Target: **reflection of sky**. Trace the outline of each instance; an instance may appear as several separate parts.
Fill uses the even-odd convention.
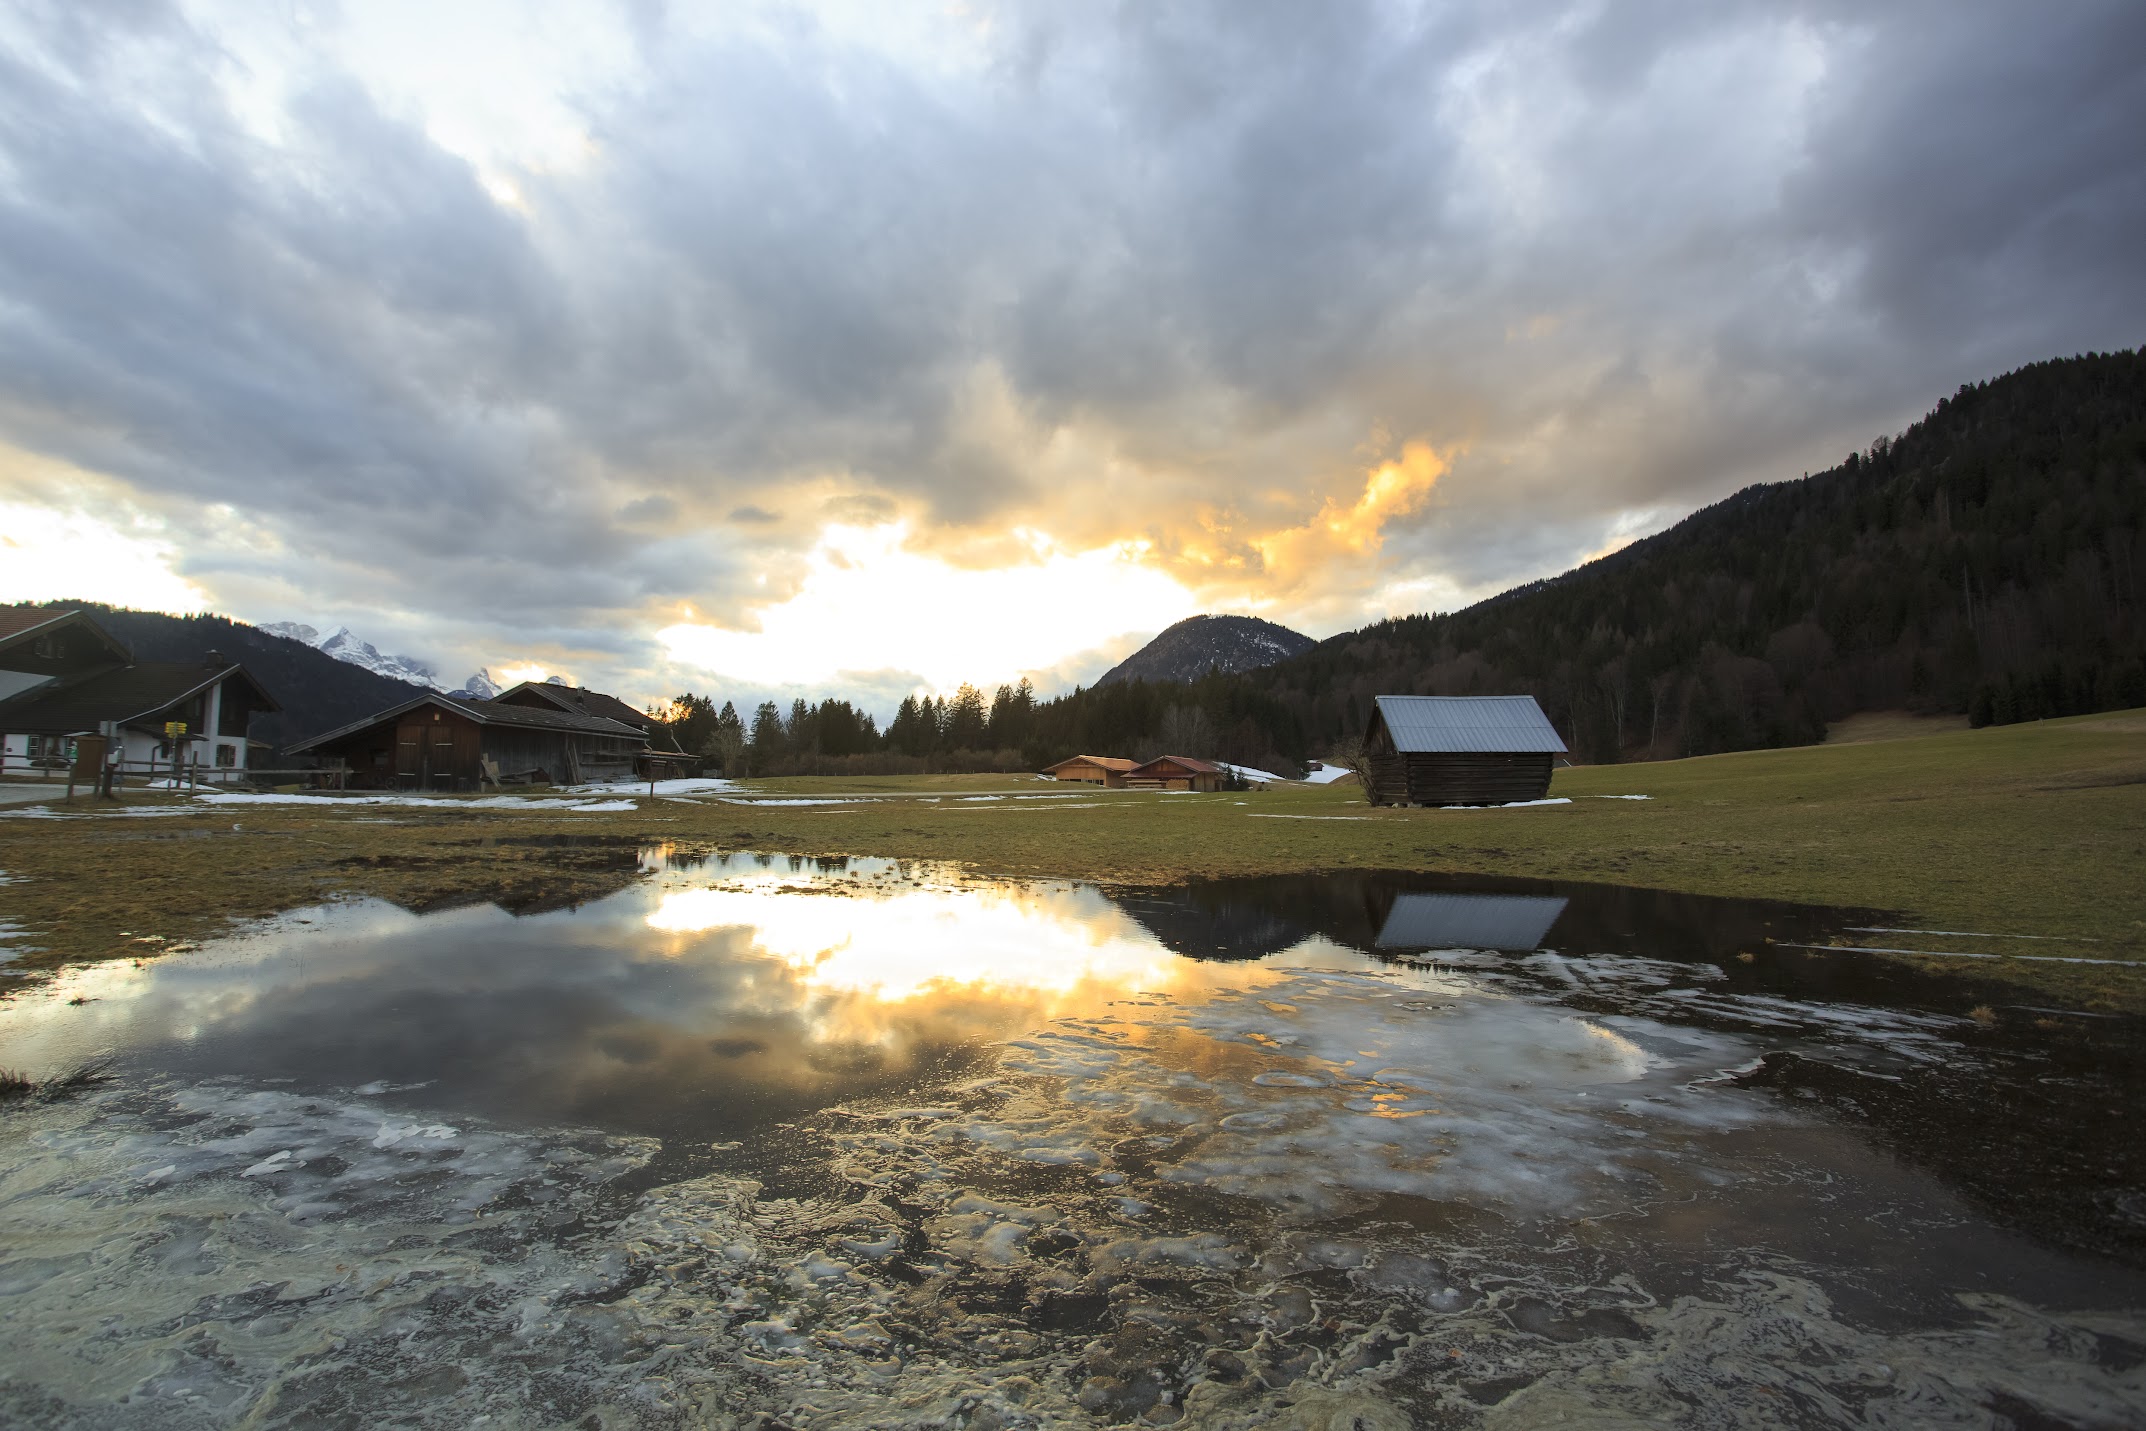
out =
[[[753,948],[795,969],[808,989],[858,994],[889,1004],[960,992],[1055,1001],[1078,991],[1107,998],[1120,992],[1171,988],[1191,977],[1188,965],[1094,892],[1008,889],[924,889],[874,893],[862,909],[855,900],[805,896],[778,898],[749,886],[681,890],[664,895],[646,923],[667,934],[740,930]]]
[[[576,910],[516,919],[488,906],[420,917],[374,903],[299,912],[255,935],[145,962],[93,965],[0,1007],[0,1063],[44,1075],[110,1051],[132,1065],[186,1075],[298,1080],[299,1086],[421,1085],[413,1100],[495,1116],[588,1121],[628,1131],[721,1136],[736,1125],[894,1087],[968,1059],[1056,1017],[1094,1011],[1130,993],[1244,986],[1264,973],[1178,959],[1095,890],[1056,886],[984,888],[911,880],[882,862],[854,862],[846,876],[734,856]]]

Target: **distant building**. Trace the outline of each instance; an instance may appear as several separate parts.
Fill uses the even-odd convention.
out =
[[[290,754],[339,758],[349,769],[353,787],[476,790],[488,776],[511,782],[543,781],[564,784],[632,779],[650,740],[645,730],[605,716],[566,711],[546,702],[488,701],[429,694],[290,747]]]
[[[1088,783],[1109,788],[1123,788],[1127,774],[1137,767],[1137,762],[1122,758],[1082,755],[1069,758],[1041,772],[1057,780]]]
[[[1379,695],[1364,740],[1369,770],[1369,797],[1372,805],[1493,805],[1540,799],[1546,795],[1555,759],[1568,749],[1532,696],[1451,697]]]
[[[499,703],[601,717],[642,730],[649,738],[649,745],[634,758],[634,774],[641,779],[672,778],[690,773],[700,765],[698,759],[681,751],[675,737],[658,717],[608,694],[551,680],[522,682],[492,698]]]
[[[241,770],[247,762],[248,728],[253,714],[280,709],[273,697],[240,665],[211,652],[204,661],[143,663],[83,611],[0,607],[0,750],[7,768],[56,768],[71,759],[74,736],[111,732],[110,757],[135,770],[172,760],[176,751],[165,730],[172,721],[186,725],[176,755],[207,769]]]
[[[1228,774],[1221,766],[1202,760],[1180,756],[1162,756],[1138,766],[1125,774],[1123,782],[1128,789],[1156,789],[1176,791],[1216,791],[1221,789]]]
[[[566,713],[601,717],[631,726],[653,737],[660,723],[656,717],[608,694],[552,681],[526,681],[501,692],[492,698],[495,703],[558,710]]]

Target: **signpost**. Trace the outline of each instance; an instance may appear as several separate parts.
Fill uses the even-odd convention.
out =
[[[180,751],[188,730],[186,721],[166,721],[163,729],[167,746],[171,754],[170,777],[169,783],[172,789],[177,790],[181,758]],[[154,782],[154,772],[152,766],[152,786]]]
[[[109,793],[103,782],[108,743],[104,735],[82,733],[74,736],[74,757],[70,765],[66,798],[71,801],[77,781],[86,781],[93,793]]]

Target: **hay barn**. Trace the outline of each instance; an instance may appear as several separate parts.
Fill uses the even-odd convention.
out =
[[[475,790],[487,776],[487,766],[506,782],[546,781],[561,784],[630,779],[649,743],[645,731],[602,716],[568,712],[540,704],[520,705],[441,695],[422,697],[290,747],[290,753],[340,758],[349,768],[353,788]]]
[[[1368,795],[1373,805],[1494,805],[1541,799],[1546,794],[1556,758],[1568,749],[1536,701],[1530,696],[1453,697],[1379,695],[1364,740],[1369,774]]]
[[[1136,768],[1137,762],[1128,759],[1087,755],[1079,755],[1065,760],[1045,769],[1042,773],[1056,780],[1088,783],[1111,788],[1123,788],[1127,774]]]
[[[1188,757],[1165,755],[1140,765],[1125,774],[1124,785],[1130,789],[1157,789],[1171,791],[1216,791],[1222,789],[1227,774],[1221,767],[1206,761]]]

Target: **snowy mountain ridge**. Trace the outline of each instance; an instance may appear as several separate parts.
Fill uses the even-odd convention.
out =
[[[467,678],[459,688],[450,688],[429,664],[407,655],[382,653],[371,643],[360,639],[344,624],[324,638],[314,626],[296,622],[284,621],[262,624],[258,629],[270,634],[297,640],[334,658],[384,676],[452,694],[487,700],[497,695],[500,688],[490,678],[488,669],[481,669]]]

